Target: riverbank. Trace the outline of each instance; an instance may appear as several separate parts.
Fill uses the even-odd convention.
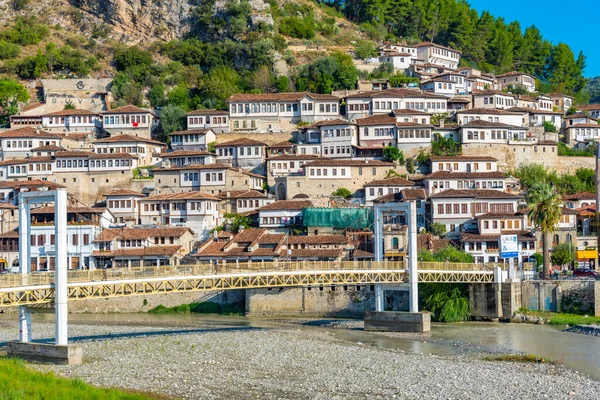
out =
[[[488,361],[460,350],[444,355],[411,352],[392,347],[400,339],[354,331],[360,321],[333,321],[329,328],[311,327],[268,321],[243,327],[244,318],[235,318],[232,323],[210,323],[200,319],[191,319],[180,325],[144,326],[142,321],[111,323],[77,323],[70,326],[71,340],[84,348],[84,364],[80,366],[34,366],[41,371],[53,371],[62,376],[79,378],[94,385],[120,387],[158,393],[186,399],[346,399],[362,399],[419,398],[438,399],[575,398],[582,399],[595,398],[600,391],[600,384],[557,365],[511,363]],[[54,325],[40,321],[34,325],[34,338],[49,338],[53,336]],[[13,321],[0,321],[0,337],[10,340],[16,339],[17,333]],[[355,333],[373,342],[349,341],[346,336]],[[423,341],[432,340],[424,336]]]

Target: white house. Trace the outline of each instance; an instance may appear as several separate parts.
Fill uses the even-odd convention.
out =
[[[104,118],[103,123],[103,128],[109,135],[114,136],[120,134],[128,134],[135,136],[143,137],[149,139],[151,138],[151,131],[154,119],[154,115],[151,111],[131,105],[127,105],[119,108],[109,110],[102,113]]]
[[[477,91],[472,92],[473,100],[473,108],[494,108],[505,109],[517,106],[517,101],[515,96],[510,93],[493,90],[486,90],[482,91]]]
[[[235,167],[243,168],[258,173],[264,173],[265,150],[266,144],[256,140],[245,138],[238,139],[214,145],[217,157],[217,162],[222,163],[227,163]]]
[[[393,177],[391,178],[379,179],[369,182],[364,185],[365,195],[365,200],[367,204],[371,204],[374,200],[386,195],[391,194],[398,193],[404,189],[410,189],[416,186],[415,182],[399,177]]]
[[[79,109],[72,110],[64,110],[46,114],[41,116],[41,124],[43,129],[49,132],[54,133],[81,132],[88,132],[97,133],[102,125],[102,118],[100,114],[91,111]]]
[[[457,69],[460,60],[461,52],[457,50],[444,46],[429,42],[424,42],[413,46],[417,49],[417,59],[421,60],[426,63],[441,65],[451,69]]]
[[[196,110],[198,111],[193,111],[186,114],[187,124],[187,130],[208,129],[216,133],[230,133],[229,119],[229,115],[228,111],[220,110]]]
[[[2,160],[7,160],[26,157],[32,155],[32,149],[42,146],[48,145],[61,146],[61,135],[53,134],[41,130],[29,127],[24,127],[0,132],[0,147],[2,156]]]
[[[295,225],[301,225],[302,221],[302,210],[305,208],[312,207],[312,202],[307,200],[280,200],[264,206],[258,209],[259,217],[259,226],[274,232],[285,232]]]
[[[510,86],[523,86],[530,92],[535,92],[535,78],[531,75],[515,71],[514,71],[503,74],[499,75],[498,74],[497,78],[499,89],[503,89]]]
[[[501,144],[506,144],[510,140],[527,140],[527,128],[519,126],[515,126],[497,122],[486,121],[479,119],[475,119],[465,124],[461,125],[459,129],[459,136],[461,143],[466,144],[476,143]]]
[[[524,109],[511,108],[506,110],[491,108],[474,108],[470,109],[462,110],[456,112],[456,119],[458,123],[464,125],[474,120],[478,119],[483,121],[504,123],[505,124],[515,126],[529,126],[529,119],[528,115],[529,111]]]
[[[210,231],[219,225],[220,217],[219,206],[220,198],[209,194],[197,191],[191,191],[182,193],[170,194],[164,194],[142,198],[138,199],[139,211],[139,220],[142,225],[167,225],[184,226],[189,228],[194,232],[194,236],[199,240],[206,240]]]
[[[346,107],[346,115],[347,119],[354,120],[377,114],[389,114],[395,110],[404,109],[408,109],[426,112],[434,114],[446,113],[447,109],[448,97],[421,91],[416,89],[396,88],[386,90],[366,92],[349,95],[345,97]]]
[[[521,197],[497,190],[462,190],[450,189],[442,192],[429,195],[431,206],[431,220],[445,226],[447,232],[446,236],[450,238],[460,238],[462,232],[477,232],[477,224],[475,218],[480,215],[488,213],[515,213]]]
[[[115,154],[124,153],[137,156],[139,165],[155,165],[160,162],[160,156],[166,149],[166,145],[161,142],[141,137],[132,136],[128,134],[124,134],[96,140],[92,142],[93,148],[93,152],[100,154]]]
[[[334,158],[338,157],[343,158],[351,157],[353,154],[353,148],[357,143],[356,123],[354,123],[339,119],[329,120],[316,122],[309,126],[301,130],[303,143],[308,145],[317,144],[321,144],[320,154],[327,157]]]
[[[235,94],[228,99],[230,120],[233,132],[270,132],[295,130],[300,122],[310,122],[339,118],[339,98],[331,95],[301,92],[285,93],[245,94]]]
[[[143,194],[129,189],[115,189],[105,195],[106,199],[106,207],[112,214],[116,223],[128,226],[132,226],[139,223],[139,213],[138,200],[147,197]]]
[[[162,166],[166,167],[169,166],[173,166],[177,167],[193,165],[203,165],[216,163],[216,155],[207,151],[195,150],[179,150],[160,154],[160,158],[162,159]]]
[[[190,129],[183,131],[176,131],[169,134],[172,150],[200,150],[204,151],[208,150],[208,144],[216,142],[216,135],[214,131],[210,129]]]

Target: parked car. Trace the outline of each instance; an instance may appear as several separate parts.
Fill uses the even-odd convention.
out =
[[[589,268],[578,268],[573,271],[573,275],[574,277],[583,278],[589,278],[600,279],[600,274],[596,271]]]

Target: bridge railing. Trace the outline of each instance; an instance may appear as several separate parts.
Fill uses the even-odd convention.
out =
[[[68,270],[68,282],[82,282],[131,279],[142,279],[181,276],[196,276],[238,274],[267,273],[302,271],[361,270],[404,270],[404,263],[396,261],[384,261],[380,262],[364,261],[279,261],[275,262],[243,262],[211,263],[188,265],[166,266],[145,266],[87,270]],[[0,288],[7,287],[54,284],[54,272],[37,272],[24,276],[17,274],[7,274],[0,276]]]
[[[68,270],[68,282],[83,282],[130,279],[144,279],[166,277],[264,273],[269,273],[301,271],[362,270],[405,270],[405,262],[397,261],[287,261],[281,261],[274,262],[238,262],[206,263],[202,264],[152,267],[147,266],[86,270]],[[8,274],[0,275],[0,288],[50,284],[54,283],[54,272],[38,272],[23,276],[19,274]],[[423,262],[419,261],[417,270],[442,271],[492,271],[496,264],[469,263]],[[504,267],[501,263],[497,266]]]

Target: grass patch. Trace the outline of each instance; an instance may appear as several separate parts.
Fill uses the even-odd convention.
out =
[[[489,361],[502,361],[509,362],[532,363],[543,364],[554,363],[550,359],[542,357],[537,356],[532,354],[506,354],[504,355],[500,355],[490,356],[484,357],[484,360]]]
[[[0,357],[0,399],[22,400],[58,400],[62,399],[79,400],[133,400],[166,399],[166,397],[156,395],[116,389],[100,388],[89,385],[78,379],[69,379],[58,377],[52,372],[44,373],[29,369],[22,360]]]
[[[161,304],[147,312],[154,314],[188,314],[192,313],[203,314],[236,315],[244,315],[244,309],[240,307],[232,305],[222,306],[213,302],[203,302],[199,303],[192,303],[171,307],[167,307]]]
[[[581,325],[600,324],[600,317],[585,315],[562,313],[551,312],[545,311],[538,311],[524,310],[522,309],[518,312],[527,315],[536,316],[544,318],[548,321],[548,324],[557,325]]]

